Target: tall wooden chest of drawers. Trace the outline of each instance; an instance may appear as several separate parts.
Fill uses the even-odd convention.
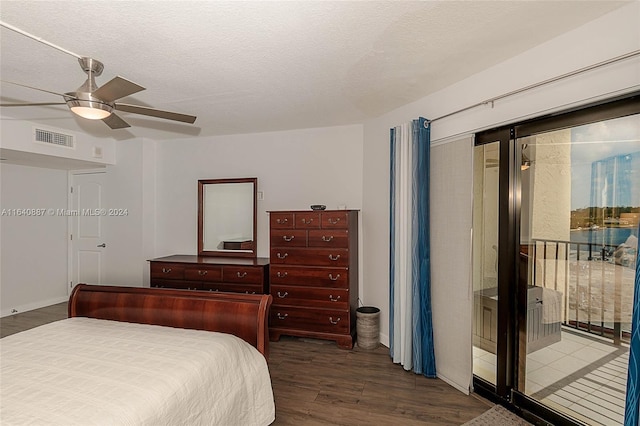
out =
[[[327,210],[323,211],[270,211],[270,283],[273,300],[270,317],[270,340],[278,340],[282,334],[323,339],[335,340],[339,347],[351,349],[353,345],[356,331],[355,322],[358,297],[358,212],[354,210]]]
[[[246,258],[214,257],[190,255],[173,255],[165,257],[150,260],[150,287],[156,287],[226,292],[237,292],[253,294],[268,294],[268,258]]]

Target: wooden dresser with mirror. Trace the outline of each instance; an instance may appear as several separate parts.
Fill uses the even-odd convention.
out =
[[[257,258],[256,227],[257,178],[239,178],[235,179],[207,179],[198,181],[198,255],[171,255],[150,260],[150,287],[157,287],[212,291],[252,293],[269,293],[269,258]]]

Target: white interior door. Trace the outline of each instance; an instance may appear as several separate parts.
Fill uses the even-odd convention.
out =
[[[104,198],[106,173],[100,173],[72,174],[71,211],[71,288],[79,283],[96,284],[103,284],[107,251],[105,229]]]

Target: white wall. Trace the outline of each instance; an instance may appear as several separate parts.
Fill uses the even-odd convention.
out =
[[[14,216],[14,209],[67,209],[67,200],[68,176],[67,171],[0,163],[0,211],[4,211],[0,217],[0,316],[7,316],[14,309],[21,312],[65,301],[68,295],[67,276],[67,219],[62,216],[51,215],[46,213],[40,216]]]
[[[116,166],[107,166],[105,204],[106,209],[126,209],[127,214],[122,216],[105,216],[106,240],[106,257],[105,284],[131,286],[149,286],[148,260],[154,256],[154,236],[156,211],[155,206],[155,150],[156,142],[140,139],[118,142]]]
[[[116,166],[108,166],[106,176],[105,208],[110,209],[127,209],[127,214],[123,216],[106,216],[104,221],[107,249],[105,277],[105,284],[135,286],[143,286],[149,283],[148,260],[155,255],[155,142],[138,139],[118,143]],[[68,239],[67,217],[47,214],[38,217],[10,216],[10,211],[5,211],[0,223],[0,316],[7,316],[14,309],[21,312],[65,301],[68,297]],[[2,162],[0,166],[1,189],[0,194],[0,209],[45,208],[66,209],[68,201],[69,175],[67,170],[9,164]],[[25,136],[19,133],[17,139]]]
[[[257,254],[261,257],[269,257],[268,216],[266,212],[272,210],[298,209],[307,210],[311,204],[325,204],[329,210],[343,204],[352,209],[362,209],[362,125],[322,128],[169,141],[164,141],[157,144],[157,207],[156,254],[160,256],[174,254],[197,254],[197,179],[258,177],[258,190],[264,192],[264,201],[258,201],[257,211],[258,243]]]
[[[105,208],[127,209],[127,216],[105,217],[107,253],[105,284],[145,286],[149,283],[148,258],[178,253],[193,254],[197,253],[197,180],[205,178],[244,177],[258,177],[258,190],[264,191],[264,200],[258,203],[258,256],[268,257],[268,210],[308,209],[310,205],[320,203],[332,208],[342,205],[359,210],[362,205],[362,125],[338,127],[160,142],[139,139],[117,142],[116,165],[107,167]],[[20,193],[40,197],[39,192],[26,192],[35,173],[46,173],[63,177],[61,181],[45,177],[46,185],[38,186],[47,197],[47,207],[53,203],[54,208],[67,208],[67,171],[6,165],[8,171],[3,173],[3,190],[14,195],[1,199],[8,207]],[[64,233],[61,250],[48,239],[39,239],[37,221],[25,222],[19,233],[11,231],[2,236],[2,263],[8,265],[16,254],[11,247],[17,246],[25,249],[39,241],[46,258],[44,265],[59,265],[63,284],[67,282],[66,219],[58,218]],[[49,293],[26,288],[24,292],[13,284],[20,273],[13,267],[3,268],[2,276],[8,287],[23,297],[19,300],[7,293],[1,305],[43,307],[43,296]],[[53,288],[51,276],[47,274],[48,280],[39,280],[39,287]],[[45,275],[40,262],[31,272]],[[66,298],[66,286],[62,294],[55,293],[60,302]],[[19,176],[21,170],[35,170],[23,177]],[[53,225],[42,229],[56,229]],[[8,175],[13,169],[19,172]],[[40,205],[34,201],[28,205]]]
[[[0,205],[6,209],[39,208],[67,209],[68,205],[68,168],[101,167],[115,162],[116,148],[114,140],[97,138],[83,133],[69,131],[32,122],[1,117],[0,153],[10,160],[0,163],[1,190],[0,195]],[[0,282],[0,316],[9,315],[14,308],[21,312],[64,301],[68,298],[67,218],[63,216],[27,217],[16,218],[4,215],[1,219]],[[34,127],[75,136],[75,149],[34,142]],[[95,151],[96,147],[100,152],[99,156]]]
[[[441,91],[366,122],[364,126],[363,252],[364,292],[361,296],[366,304],[381,307],[381,341],[388,345],[388,324],[389,190],[389,128],[418,117],[434,118],[522,87],[630,52],[640,49],[640,2],[634,2],[594,21]],[[640,88],[640,59],[635,58],[545,86],[496,102],[493,107],[481,107],[432,123],[432,142],[443,142],[450,136],[469,133],[574,105],[586,103],[596,98]],[[435,327],[442,327],[443,332],[437,334],[441,340],[435,342],[437,350],[445,348],[436,362],[447,363],[447,351],[461,350],[446,338],[461,333],[469,335],[468,330],[459,330],[457,325],[453,325],[446,319],[468,315],[467,306],[449,303],[443,317],[434,317]],[[463,260],[458,267],[470,269],[470,262]],[[444,265],[432,264],[435,271]],[[444,301],[434,300],[434,303],[448,303]],[[433,289],[437,295],[441,289]]]
[[[1,129],[0,148],[4,149],[55,157],[94,162],[98,164],[114,164],[116,159],[116,140],[97,138],[83,133],[70,131],[22,120],[18,120],[1,117]],[[68,148],[34,141],[34,127],[75,136],[75,148]],[[96,148],[100,152],[100,156],[95,152]]]

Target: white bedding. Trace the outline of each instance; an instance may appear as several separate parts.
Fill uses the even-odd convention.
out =
[[[226,334],[76,317],[59,321],[0,339],[1,358],[0,393],[0,423],[4,426],[21,425],[173,425],[267,425],[274,421],[275,409],[269,373],[265,359],[257,350],[237,337]]]

